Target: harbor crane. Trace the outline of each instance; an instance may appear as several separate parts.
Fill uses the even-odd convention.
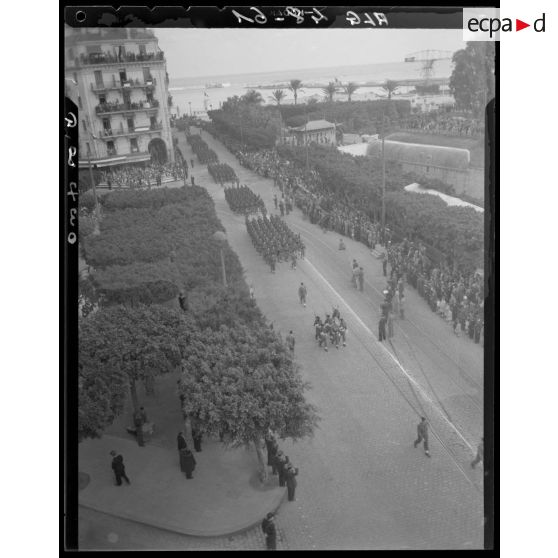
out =
[[[406,62],[422,62],[421,74],[426,84],[434,75],[434,65],[436,61],[441,60],[452,59],[453,52],[449,51],[435,50],[423,50],[407,55],[404,60]]]

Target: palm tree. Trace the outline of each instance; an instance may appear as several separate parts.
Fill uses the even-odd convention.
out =
[[[353,82],[348,82],[344,87],[345,92],[348,96],[348,101],[351,102],[351,97],[353,93],[355,93],[359,86]]]
[[[302,81],[298,79],[291,79],[288,88],[293,92],[294,96],[294,100],[295,106],[297,103],[298,91],[302,91]]]
[[[337,91],[337,87],[335,83],[333,82],[329,82],[327,86],[323,87],[322,90],[329,102],[332,102],[333,100],[334,95]]]
[[[281,103],[281,102],[285,97],[286,96],[285,92],[281,89],[278,89],[272,92],[272,97],[270,98],[276,102],[279,107]]]
[[[382,87],[388,94],[388,100],[391,100],[392,93],[396,92],[395,91],[399,86],[397,82],[393,80],[387,80],[382,86]]]
[[[263,99],[261,94],[257,91],[253,89],[252,89],[248,91],[242,96],[242,100],[247,104],[254,104],[259,105],[263,103]]]

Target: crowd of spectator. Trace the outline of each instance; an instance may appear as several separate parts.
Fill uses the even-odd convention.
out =
[[[435,262],[428,257],[426,248],[423,244],[410,242],[405,239],[399,243],[395,243],[394,234],[387,226],[383,233],[379,222],[373,221],[367,214],[356,207],[352,207],[324,188],[317,173],[299,168],[290,162],[281,159],[276,150],[263,150],[258,152],[238,152],[237,156],[242,165],[274,180],[285,197],[293,196],[296,204],[311,221],[326,230],[330,230],[363,243],[373,250],[379,244],[387,247],[390,260],[395,267],[403,269],[407,280],[427,301],[431,309],[452,323],[456,334],[460,330],[479,343],[482,337],[483,327],[483,278],[476,273],[465,274],[442,262]]]
[[[441,262],[434,262],[427,256],[425,247],[419,243],[404,240],[396,245],[388,244],[387,253],[387,260],[391,267],[390,276],[398,276],[402,274],[406,279],[428,303],[431,309],[453,325],[453,329],[456,334],[460,331],[478,343],[482,339],[484,324],[484,285],[483,278],[477,273],[463,274]]]
[[[103,172],[101,176],[101,182],[107,185],[109,189],[116,188],[140,188],[156,186],[161,186],[163,181],[178,180],[184,180],[184,176],[188,169],[180,164],[164,163],[166,164],[152,164],[144,167],[138,166],[130,166]]]
[[[478,119],[467,117],[458,116],[435,112],[429,113],[413,115],[406,121],[404,127],[411,129],[416,129],[422,132],[447,135],[465,136],[474,137],[484,134],[484,123]]]

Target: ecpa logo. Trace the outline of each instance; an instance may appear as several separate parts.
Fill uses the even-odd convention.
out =
[[[500,32],[507,32],[520,31],[528,27],[532,27],[535,32],[545,32],[545,13],[531,24],[515,18],[515,26],[513,18],[499,18],[499,9],[468,8],[463,10],[463,37],[465,41],[500,41]]]

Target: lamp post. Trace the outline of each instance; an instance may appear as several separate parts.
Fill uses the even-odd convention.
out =
[[[382,129],[382,208],[381,219],[382,233],[385,238],[385,114],[383,118]]]
[[[226,234],[221,231],[217,231],[213,234],[213,238],[219,242],[220,246],[220,254],[222,271],[223,285],[227,288],[227,281],[225,264],[223,248],[223,244],[226,242],[227,238]]]

